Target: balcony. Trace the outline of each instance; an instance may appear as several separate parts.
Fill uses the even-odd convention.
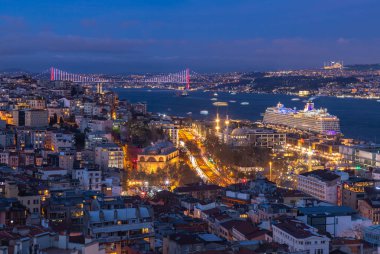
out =
[[[129,240],[141,239],[145,238],[154,237],[154,233],[149,233],[145,234],[141,234],[126,236],[115,236],[103,237],[97,238],[97,241],[99,241],[99,243],[109,243],[122,241]]]
[[[114,225],[98,227],[94,227],[90,226],[92,231],[94,234],[101,233],[109,233],[121,231],[137,230],[145,228],[153,228],[153,224],[148,222],[146,223],[140,223],[130,224]]]

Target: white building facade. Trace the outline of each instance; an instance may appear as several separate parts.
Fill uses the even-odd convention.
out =
[[[337,204],[338,200],[338,186],[340,185],[340,181],[341,177],[330,171],[326,170],[317,170],[309,172],[297,175],[298,181],[297,189],[306,193],[320,200],[328,202],[333,204]]]
[[[281,244],[285,244],[289,246],[289,251],[293,252],[309,254],[329,254],[329,243],[330,239],[326,236],[317,233],[316,229],[305,224],[299,221],[293,220],[292,221],[280,222],[282,223],[272,225],[273,231],[273,241]]]

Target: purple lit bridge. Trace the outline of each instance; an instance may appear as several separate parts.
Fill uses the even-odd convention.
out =
[[[107,78],[100,75],[77,74],[71,73],[52,67],[39,74],[34,76],[33,78],[38,79],[43,79],[53,81],[68,81],[76,83],[117,83],[124,82],[122,83],[129,82],[125,79],[111,78]],[[163,83],[184,84],[186,85],[186,89],[190,89],[190,76],[194,77],[198,80],[205,80],[205,78],[201,75],[192,71],[188,67],[187,69],[174,73],[163,74],[157,75],[147,76],[137,79],[133,79],[132,82],[145,83]]]

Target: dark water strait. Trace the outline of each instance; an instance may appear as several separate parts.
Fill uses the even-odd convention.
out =
[[[296,96],[265,94],[238,94],[234,95],[227,93],[219,93],[215,97],[213,92],[208,92],[198,91],[190,92],[188,97],[180,97],[176,95],[176,91],[170,90],[127,89],[119,88],[113,90],[118,93],[120,99],[125,99],[131,102],[147,102],[148,106],[148,111],[153,112],[181,116],[187,116],[189,112],[192,112],[191,116],[195,119],[214,118],[216,113],[216,107],[212,105],[215,101],[210,99],[217,98],[217,101],[228,102],[228,107],[219,107],[219,112],[222,118],[228,113],[229,117],[233,119],[262,120],[261,112],[262,114],[267,107],[274,106],[279,102],[283,103],[286,107],[303,109],[305,97],[298,101],[291,101]],[[339,117],[341,124],[341,130],[345,136],[365,140],[370,140],[376,142],[380,142],[380,103],[375,100],[356,99],[348,98],[318,97],[314,102],[316,108],[327,108],[328,112]],[[208,110],[208,116],[200,114],[200,110]],[[250,105],[241,105],[241,102],[248,102]],[[232,99],[235,103],[230,102]]]

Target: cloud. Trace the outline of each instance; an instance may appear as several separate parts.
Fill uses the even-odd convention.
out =
[[[339,38],[336,42],[339,44],[344,45],[351,43],[350,42],[350,40],[345,38]]]
[[[12,26],[14,28],[21,28],[25,26],[24,18],[20,17],[5,15],[0,15],[0,24],[2,24],[8,26]]]
[[[0,53],[7,55],[16,55],[32,53],[33,54],[41,52],[64,53],[91,53],[95,54],[100,53],[111,54],[132,52],[132,51],[144,48],[157,42],[154,40],[123,39],[101,38],[95,38],[69,35],[65,36],[61,36],[49,33],[41,33],[36,36],[20,35],[16,35],[0,38]]]
[[[105,72],[117,70],[121,72],[127,69],[131,71],[157,71],[174,70],[188,66],[199,71],[214,71],[286,69],[320,67],[326,60],[343,60],[347,63],[377,62],[380,58],[379,39],[366,40],[350,39],[348,43],[340,38],[314,40],[305,38],[260,38],[212,40],[166,39],[138,39],[91,37],[68,35],[64,36],[52,33],[40,33],[35,35],[20,33],[9,35],[0,34],[0,53],[2,57],[2,66],[6,64],[10,67],[20,67],[27,68],[23,64],[30,64],[30,68],[37,68],[37,62],[42,66],[47,66],[64,64],[71,68],[100,70]],[[340,46],[344,43],[345,47]]]
[[[140,24],[140,21],[134,20],[124,20],[126,21],[122,21],[120,24],[121,27],[124,28],[131,28],[136,26]]]
[[[154,60],[165,61],[171,61],[179,59],[179,56],[154,56],[150,59]]]
[[[97,26],[97,21],[93,19],[82,19],[81,22],[80,21],[82,27],[87,28],[92,28]]]

